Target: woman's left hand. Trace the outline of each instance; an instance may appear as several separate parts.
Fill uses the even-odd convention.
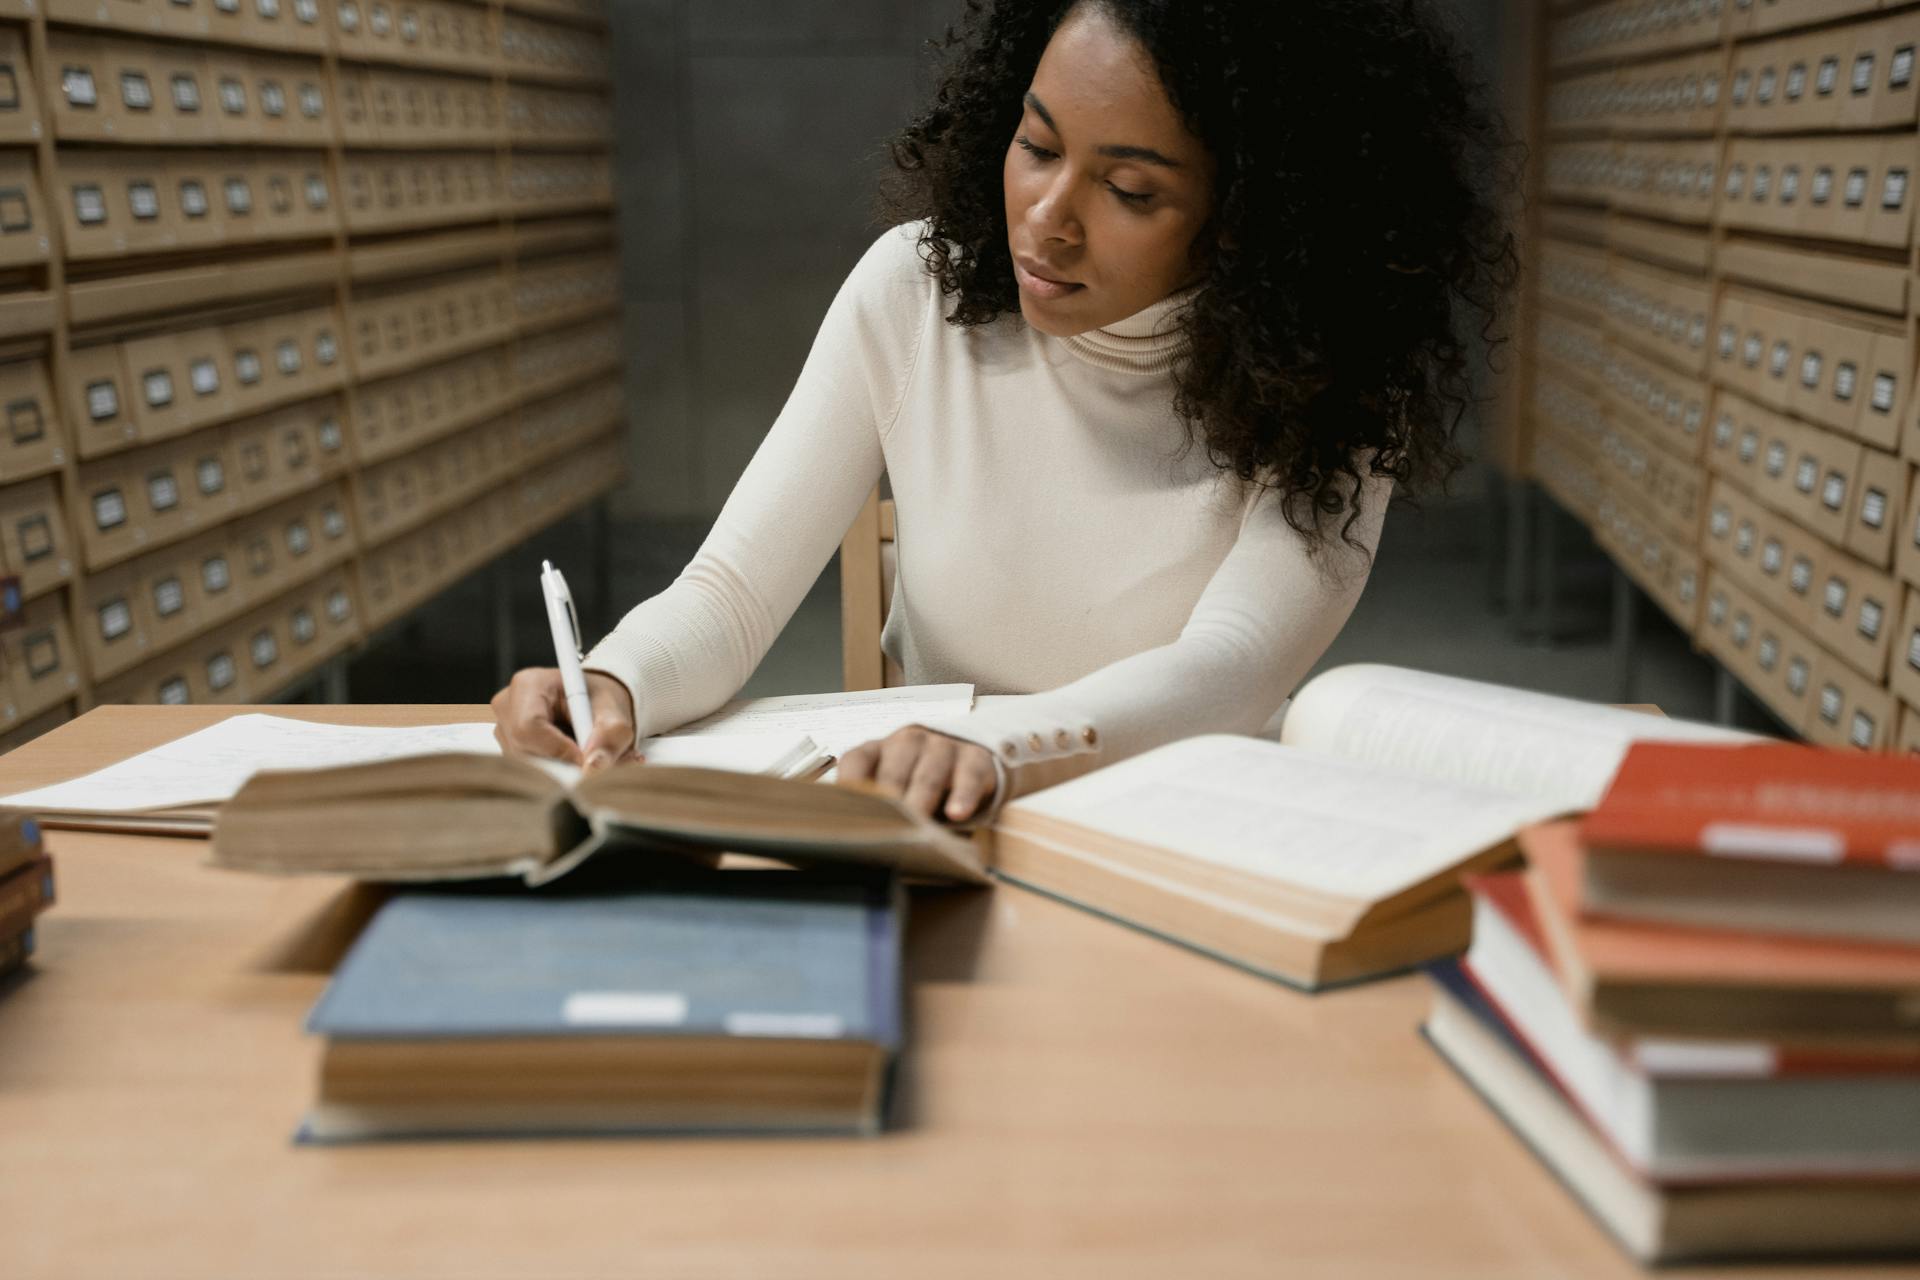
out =
[[[838,781],[871,783],[902,798],[909,809],[927,817],[941,817],[950,822],[965,822],[990,801],[997,786],[993,755],[983,746],[911,725],[894,732],[885,739],[866,743],[841,756],[838,766]]]

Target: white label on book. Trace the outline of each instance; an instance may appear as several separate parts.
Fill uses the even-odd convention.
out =
[[[1822,687],[1819,698],[1819,714],[1824,721],[1830,724],[1837,724],[1843,704],[1843,695],[1836,685],[1829,684]]]
[[[1702,829],[1701,842],[1704,852],[1718,856],[1766,858],[1797,862],[1838,863],[1844,858],[1845,842],[1839,831],[1826,828],[1784,827],[1750,823],[1711,822]]]
[[[181,677],[172,677],[162,682],[159,688],[159,702],[164,705],[187,705],[190,701],[190,693],[188,683]]]
[[[244,114],[246,102],[244,86],[235,78],[222,78],[218,84],[218,100],[223,110],[230,114]]]
[[[151,85],[144,73],[137,71],[122,71],[120,80],[124,105],[131,110],[144,111],[151,108],[153,101]]]
[[[173,102],[177,111],[188,113],[198,112],[200,105],[200,98],[197,80],[187,75],[182,74],[173,76],[170,83]]]
[[[1810,587],[1812,570],[1811,561],[1803,555],[1795,558],[1790,574],[1790,585],[1796,594],[1804,596]]]
[[[262,375],[262,366],[258,353],[250,349],[236,352],[235,359],[236,376],[243,385],[252,385],[258,383]]]
[[[1803,658],[1796,657],[1789,662],[1787,684],[1790,692],[1796,697],[1804,693],[1807,686],[1809,668],[1807,661]]]
[[[1738,450],[1739,459],[1743,464],[1752,462],[1758,451],[1759,440],[1757,432],[1750,427],[1743,433]]]
[[[1863,499],[1860,518],[1862,523],[1870,528],[1879,529],[1884,524],[1889,496],[1885,492],[1876,488],[1869,488]]]
[[[279,342],[276,347],[276,366],[283,375],[291,376],[297,374],[302,366],[302,358],[298,344],[291,338]]]
[[[1795,489],[1804,494],[1812,494],[1818,482],[1818,463],[1813,457],[1809,456],[1801,459],[1797,465],[1794,480]]]
[[[834,1039],[844,1034],[844,1021],[839,1015],[816,1013],[768,1013],[744,1012],[729,1013],[723,1020],[723,1027],[730,1035],[785,1038]]]
[[[1884,607],[1878,602],[1870,599],[1863,602],[1860,608],[1857,629],[1860,635],[1871,641],[1876,639],[1884,620]]]
[[[263,628],[253,636],[250,643],[251,656],[255,666],[262,669],[271,666],[278,658],[277,643],[271,631]]]
[[[328,418],[320,424],[318,431],[318,444],[324,452],[337,452],[343,445],[343,432],[336,418]]]
[[[1850,401],[1854,394],[1858,375],[1857,365],[1852,362],[1843,362],[1837,367],[1834,389],[1835,398],[1842,401]]]
[[[1859,207],[1864,203],[1868,182],[1868,171],[1863,167],[1857,167],[1849,171],[1843,187],[1843,201],[1849,207]]]
[[[206,560],[202,566],[202,575],[203,586],[209,593],[216,594],[226,589],[231,583],[229,564],[224,556],[214,556]]]
[[[312,25],[317,22],[318,12],[316,0],[295,0],[293,9],[296,18],[301,24]]]
[[[210,358],[203,357],[191,361],[189,367],[191,386],[195,393],[202,396],[214,394],[219,388],[220,382],[216,362]]]
[[[205,188],[199,181],[189,179],[180,183],[179,194],[182,211],[189,217],[202,217],[207,214],[209,206]]]
[[[344,622],[351,616],[352,608],[350,599],[345,590],[337,588],[329,594],[326,603],[326,609],[329,619],[336,623]]]
[[[299,607],[292,613],[290,620],[290,631],[297,644],[309,644],[317,635],[317,624],[311,611],[305,607]]]
[[[677,992],[574,992],[564,1000],[562,1020],[571,1026],[677,1026],[685,1023],[689,1012],[689,1001],[685,995]]]
[[[224,489],[224,463],[219,457],[208,457],[197,462],[196,473],[199,490],[204,495],[210,496],[218,493]]]
[[[155,220],[159,214],[157,191],[150,182],[137,181],[129,184],[127,190],[130,210],[136,219],[146,221]]]
[[[225,689],[233,683],[236,676],[236,668],[232,656],[228,653],[222,652],[209,659],[206,668],[209,686],[216,691]]]
[[[1771,478],[1778,478],[1784,471],[1789,452],[1784,441],[1777,440],[1770,443],[1767,449],[1764,462],[1765,473]]]
[[[1824,595],[1824,608],[1829,615],[1837,618],[1843,616],[1849,591],[1846,582],[1838,576],[1832,576],[1826,585]]]

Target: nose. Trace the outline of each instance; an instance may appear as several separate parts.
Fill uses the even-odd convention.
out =
[[[1075,180],[1066,165],[1060,165],[1028,207],[1026,218],[1029,230],[1036,243],[1044,242],[1060,246],[1076,246],[1082,242],[1084,233],[1075,203]]]

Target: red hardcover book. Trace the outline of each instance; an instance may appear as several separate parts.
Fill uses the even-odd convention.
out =
[[[1865,755],[1789,744],[1707,745],[1646,743],[1632,746],[1608,791],[1579,828],[1588,852],[1582,875],[1580,906],[1593,915],[1711,928],[1920,946],[1920,758]]]

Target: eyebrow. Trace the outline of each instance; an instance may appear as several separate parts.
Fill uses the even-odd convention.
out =
[[[1123,144],[1113,144],[1097,147],[1097,153],[1111,158],[1144,162],[1170,168],[1181,168],[1180,162],[1150,148]],[[1024,97],[1025,104],[1032,109],[1053,132],[1058,133],[1059,129],[1050,113],[1034,93],[1028,92]]]

